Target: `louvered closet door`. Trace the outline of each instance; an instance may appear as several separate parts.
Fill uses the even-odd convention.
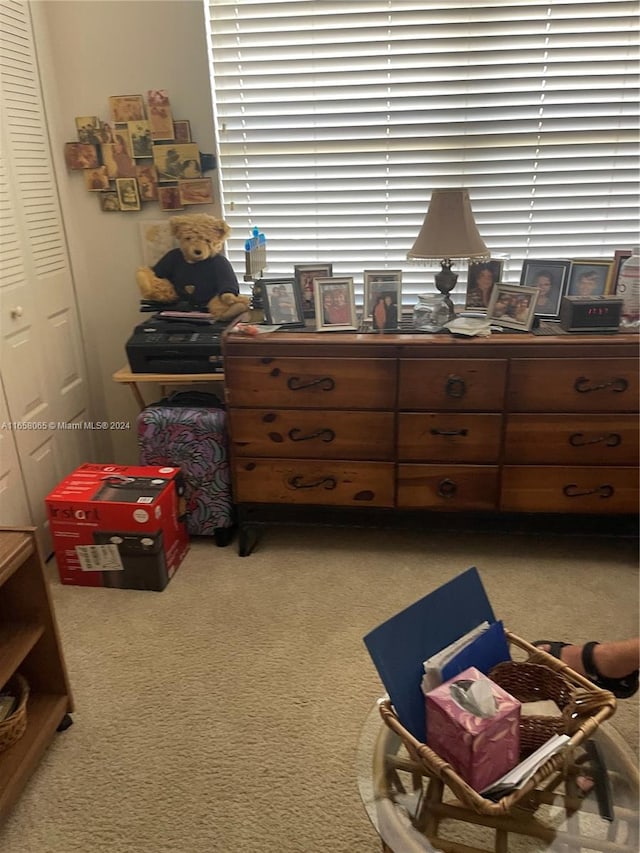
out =
[[[0,246],[0,369],[10,421],[23,426],[12,431],[29,504],[31,518],[24,521],[38,526],[42,545],[48,554],[44,498],[54,485],[75,466],[93,457],[91,431],[60,429],[59,424],[89,421],[86,375],[69,262],[49,146],[28,5],[0,0],[0,207],[2,240]],[[0,525],[6,511],[0,503]]]

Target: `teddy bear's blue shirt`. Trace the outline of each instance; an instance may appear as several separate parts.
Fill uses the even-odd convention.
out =
[[[152,269],[157,277],[167,279],[172,283],[181,301],[186,300],[195,307],[206,306],[211,299],[223,293],[239,294],[239,285],[233,269],[226,257],[219,255],[191,264],[186,262],[180,249],[172,249]],[[187,287],[194,288],[192,292],[186,291]]]

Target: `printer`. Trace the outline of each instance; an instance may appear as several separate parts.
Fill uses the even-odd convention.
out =
[[[201,373],[223,373],[223,364],[221,338],[224,331],[231,323],[210,320],[203,314],[186,312],[181,316],[171,316],[182,312],[163,311],[135,327],[125,347],[132,373],[196,374]]]

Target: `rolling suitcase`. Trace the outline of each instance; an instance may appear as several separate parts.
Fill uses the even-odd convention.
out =
[[[231,492],[230,467],[228,457],[227,417],[222,403],[215,395],[201,392],[179,392],[145,408],[138,417],[137,433],[141,465],[169,465],[181,468],[185,481],[185,494],[187,521],[187,529],[190,535],[213,536],[217,545],[222,546],[231,543],[235,520]]]

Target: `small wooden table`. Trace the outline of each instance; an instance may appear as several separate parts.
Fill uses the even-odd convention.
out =
[[[224,373],[169,374],[141,373],[133,373],[127,365],[114,373],[112,377],[115,382],[128,385],[131,389],[141,411],[147,406],[138,384],[151,383],[159,385],[163,397],[168,386],[180,386],[216,382],[224,382]]]

